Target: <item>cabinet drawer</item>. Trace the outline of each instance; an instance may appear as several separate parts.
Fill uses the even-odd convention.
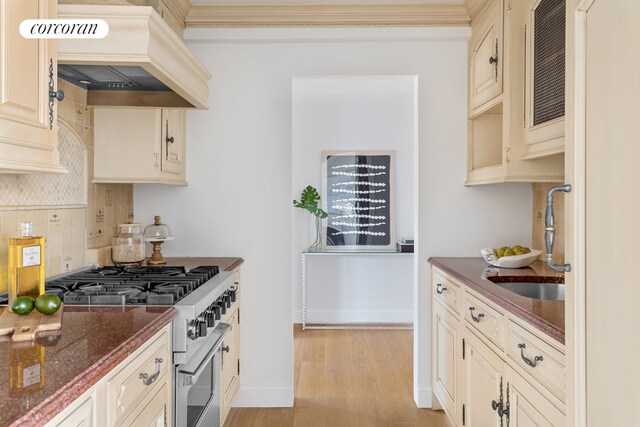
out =
[[[107,426],[118,425],[152,390],[156,388],[166,376],[172,363],[170,340],[170,328],[165,328],[142,350],[135,353],[122,363],[120,368],[107,379]],[[147,375],[146,380],[140,377],[145,374]]]
[[[434,272],[432,281],[434,298],[438,301],[450,308],[456,313],[460,313],[460,307],[459,309],[462,293],[459,285],[447,279],[442,275],[437,272]]]
[[[509,358],[515,362],[533,377],[545,386],[559,398],[565,402],[566,386],[565,355],[532,333],[513,322],[509,320],[508,324],[506,352]],[[535,368],[525,361],[525,358],[535,365]],[[541,359],[536,360],[539,356]]]
[[[121,426],[126,427],[158,427],[172,425],[171,421],[171,392],[170,385],[165,377],[159,386],[160,388],[151,400],[147,403],[143,403]]]
[[[500,348],[504,348],[504,318],[502,314],[471,294],[466,293],[464,297],[463,309],[464,317],[474,329],[478,331]]]

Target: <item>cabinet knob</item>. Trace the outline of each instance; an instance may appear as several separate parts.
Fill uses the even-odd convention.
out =
[[[221,351],[228,353],[229,353],[230,349],[231,348],[227,345],[228,346],[223,346],[221,347]]]
[[[436,287],[436,293],[440,295],[445,291],[448,289],[445,287],[440,283],[438,283]]]

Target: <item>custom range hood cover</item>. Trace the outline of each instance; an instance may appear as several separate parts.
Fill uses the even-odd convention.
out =
[[[89,18],[105,20],[109,26],[109,33],[104,39],[59,39],[58,46],[59,77],[88,90],[88,105],[100,106],[180,107],[206,109],[209,91],[207,84],[212,75],[190,51],[184,42],[169,26],[152,7],[139,6],[58,5],[58,17],[62,19],[78,19]]]

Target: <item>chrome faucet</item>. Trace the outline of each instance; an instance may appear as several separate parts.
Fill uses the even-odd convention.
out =
[[[559,191],[566,192],[570,192],[572,189],[571,185],[566,185],[562,186],[555,186],[550,189],[547,194],[547,202],[545,218],[545,240],[547,264],[554,270],[564,272],[571,272],[571,264],[555,264],[553,261],[553,253],[555,233],[555,218],[553,204],[553,197],[554,193]]]

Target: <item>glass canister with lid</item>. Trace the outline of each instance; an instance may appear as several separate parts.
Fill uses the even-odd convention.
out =
[[[139,223],[124,223],[117,226],[118,230],[112,241],[112,259],[115,265],[128,267],[141,266],[145,259],[145,243],[142,231],[142,225]]]

